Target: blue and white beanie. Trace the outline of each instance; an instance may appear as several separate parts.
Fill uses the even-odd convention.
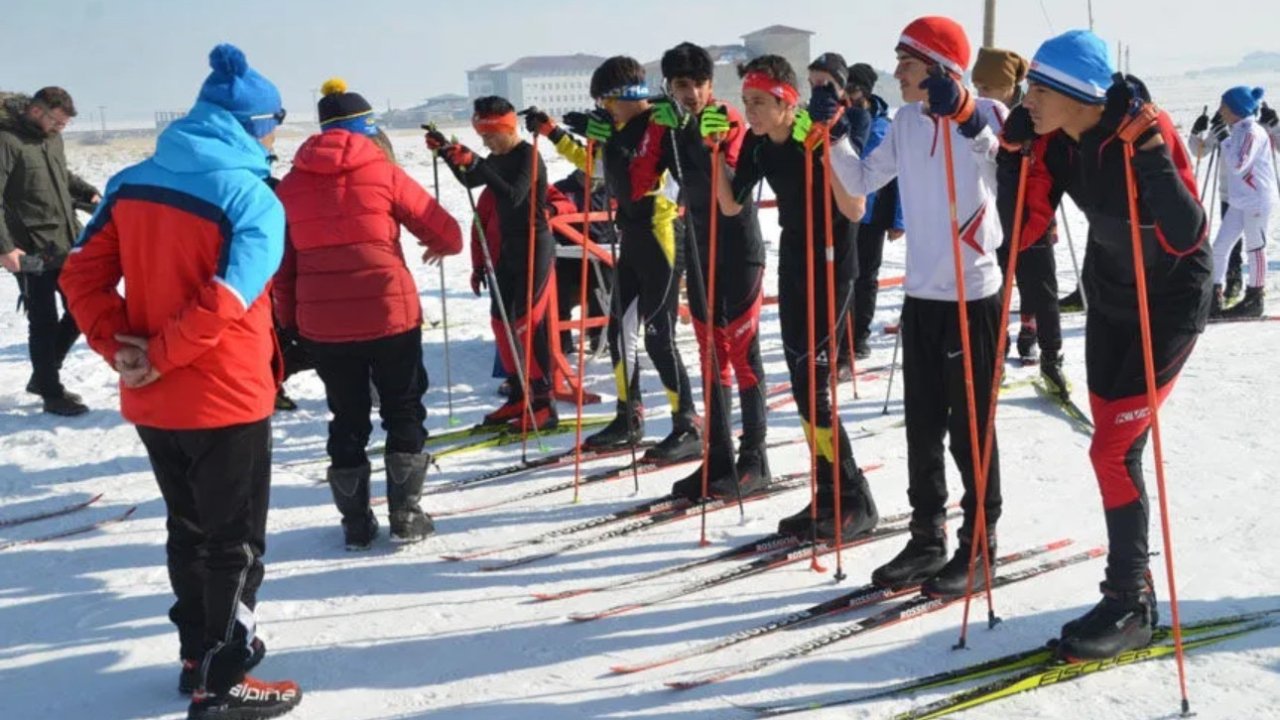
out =
[[[1087,30],[1072,30],[1044,42],[1034,55],[1028,75],[1028,82],[1044,85],[1081,103],[1097,105],[1104,104],[1107,90],[1112,83],[1113,69],[1106,44],[1101,38]]]
[[[1264,93],[1263,87],[1236,86],[1225,92],[1222,97],[1222,103],[1236,115],[1241,118],[1250,117],[1258,112]]]
[[[233,45],[224,43],[213,48],[209,55],[211,72],[202,85],[197,100],[222,107],[233,115],[252,136],[259,138],[267,136],[283,121],[284,113],[279,91],[272,82],[250,67],[243,52]]]

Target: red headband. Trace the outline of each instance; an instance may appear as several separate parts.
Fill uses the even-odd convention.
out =
[[[782,100],[790,106],[796,106],[799,101],[799,91],[788,83],[776,80],[763,72],[750,72],[743,79],[743,90],[754,89],[762,91]]]
[[[472,119],[473,128],[480,134],[509,133],[517,132],[518,124],[517,115],[513,112],[508,112],[502,115],[490,116],[483,116],[475,115]]]

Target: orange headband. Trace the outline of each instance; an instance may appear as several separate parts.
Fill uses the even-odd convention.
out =
[[[762,91],[781,99],[790,106],[796,106],[799,101],[799,92],[789,84],[776,80],[762,72],[750,72],[743,79],[743,89],[754,89]]]
[[[492,116],[483,116],[475,115],[472,119],[473,128],[480,134],[511,133],[516,133],[518,126],[517,115],[513,112],[509,112],[502,115]]]

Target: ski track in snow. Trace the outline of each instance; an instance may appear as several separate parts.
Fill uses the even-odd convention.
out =
[[[630,676],[608,676],[608,665],[657,657],[809,606],[843,590],[802,564],[629,615],[579,625],[565,621],[567,613],[606,607],[688,581],[693,574],[557,602],[530,604],[529,592],[570,589],[699,557],[697,521],[678,523],[509,572],[476,574],[477,563],[442,563],[438,555],[527,537],[634,502],[630,478],[586,488],[577,506],[561,495],[439,520],[437,537],[395,552],[383,536],[370,554],[346,554],[322,472],[327,415],[321,382],[309,372],[288,383],[301,408],[274,421],[276,461],[259,626],[271,649],[259,676],[297,679],[307,695],[292,717],[374,720],[397,718],[746,718],[723,701],[768,702],[876,687],[1038,644],[1095,601],[1103,564],[1092,562],[998,592],[995,599],[1005,623],[988,632],[984,605],[975,602],[969,652],[953,653],[962,611],[952,608],[771,669],[684,694],[666,690],[661,681],[769,654],[825,631],[829,623],[753,641],[698,660]],[[0,313],[0,517],[14,517],[105,493],[101,502],[71,515],[0,530],[0,543],[112,517],[134,503],[140,508],[130,520],[87,535],[0,551],[0,688],[6,718],[185,718],[186,701],[176,694],[176,636],[165,615],[172,600],[164,565],[164,512],[141,443],[119,416],[112,371],[81,342],[68,359],[63,378],[93,409],[78,419],[49,418],[23,390],[29,373],[22,316]],[[1183,618],[1280,607],[1280,568],[1269,551],[1280,532],[1272,473],[1280,461],[1271,433],[1280,378],[1273,368],[1280,338],[1271,323],[1209,327],[1162,414]],[[1004,551],[1071,535],[1082,549],[1105,540],[1100,502],[1087,455],[1088,442],[1026,386],[1003,399],[999,422],[1005,503],[999,538]],[[973,715],[1027,718],[1170,717],[1177,709],[1175,665],[1167,662],[1133,667],[1003,702]],[[1273,628],[1190,657],[1191,704],[1201,717],[1280,717],[1280,632]],[[496,403],[487,302],[469,296],[465,254],[447,261],[456,420],[471,424]],[[861,463],[884,463],[870,478],[883,515],[907,509],[904,433],[895,427],[854,445]],[[748,506],[745,525],[731,510],[709,516],[709,534],[717,549],[765,533],[807,499],[799,492]],[[142,141],[96,146],[68,144],[70,167],[98,185],[149,150]],[[841,400],[847,426],[886,427],[901,416],[901,387],[896,378],[889,419],[880,415],[888,373],[860,383],[861,401]],[[460,507],[572,476],[564,469],[427,498],[427,510]],[[425,333],[430,429],[446,428],[442,332]],[[430,483],[513,462],[519,451],[510,447],[444,459]],[[871,569],[897,552],[901,540],[887,540],[846,553],[847,586],[864,582]],[[1084,406],[1083,315],[1064,316],[1066,369]],[[438,271],[420,266],[408,235],[404,242],[429,321],[441,319]],[[401,164],[430,189],[430,157],[414,132],[393,136]],[[785,380],[775,307],[765,307],[763,327],[768,383]],[[812,717],[879,717],[937,697],[935,693],[817,714]],[[1197,99],[1167,107],[1185,124],[1198,112],[1210,80],[1182,81],[1173,96]],[[465,193],[442,167],[442,201],[466,227],[470,222]],[[777,474],[805,468],[808,451],[801,444],[771,454]],[[641,498],[662,494],[684,469],[642,476]],[[590,413],[611,409],[610,371],[604,361],[591,367],[592,388],[609,396]],[[773,439],[800,434],[793,407],[771,414]],[[896,288],[882,293],[875,326],[895,321],[902,295]],[[647,361],[644,385],[650,408],[665,408],[660,386]],[[1075,284],[1065,241],[1056,253],[1063,294]],[[888,244],[883,275],[902,273],[902,244]],[[894,337],[873,334],[874,363],[888,363]],[[690,327],[681,328],[685,364],[697,368]],[[1149,449],[1146,474],[1153,493],[1152,548],[1160,543]],[[0,281],[0,308],[13,308],[17,284]],[[1084,218],[1073,210],[1070,220],[1079,251],[1084,251]],[[552,179],[567,175],[568,163],[547,157]],[[764,211],[765,236],[777,240],[775,214]],[[301,134],[281,139],[280,156],[289,158]],[[1162,557],[1154,561],[1162,601],[1167,598]],[[666,434],[666,419],[649,422],[649,436]],[[313,458],[315,464],[284,468],[283,463]],[[549,443],[564,448],[573,438],[562,435]]]

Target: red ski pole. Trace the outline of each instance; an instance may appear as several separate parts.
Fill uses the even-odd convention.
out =
[[[524,382],[524,411],[528,421],[522,429],[522,461],[527,461],[527,442],[530,428],[537,432],[537,424],[532,407],[531,369],[532,365],[532,338],[534,330],[534,310],[533,306],[536,254],[537,225],[536,221],[539,210],[538,195],[538,134],[534,133],[531,146],[529,205],[529,216],[525,324],[523,368]],[[543,368],[544,373],[548,372],[549,368]]]
[[[962,253],[959,228],[952,142],[952,123],[945,117],[942,121],[949,213],[952,238],[954,270],[956,283],[959,331],[961,345],[972,462],[975,479],[976,503],[976,515],[971,544],[970,568],[974,565],[979,546],[981,546],[985,572],[989,612],[994,616],[994,607],[992,603],[991,578],[985,507],[987,479],[981,456],[975,391],[973,362]],[[965,637],[962,633],[958,647],[964,647]]]
[[[982,478],[989,477],[994,446],[995,417],[998,407],[999,389],[1003,379],[1004,369],[1003,357],[1007,348],[1008,334],[1005,330],[1010,320],[1012,294],[1021,245],[1026,184],[1030,162],[1030,146],[1024,145],[1020,162],[1019,179],[1013,218],[1013,228],[1002,296],[1002,306],[999,325],[1000,331],[997,342],[995,369],[991,385],[992,389],[986,422],[986,433],[982,445]],[[962,623],[961,637],[957,645],[963,647],[966,641],[976,563],[976,552],[971,554],[966,582],[965,604]],[[989,627],[997,622],[993,607],[989,604]],[[989,540],[984,534],[984,551],[989,545]]]
[[[712,145],[710,152],[711,174],[710,213],[708,242],[709,251],[704,328],[705,345],[702,360],[703,370],[704,410],[702,433],[702,497],[707,499],[709,490],[709,466],[712,404],[714,399],[712,384],[720,382],[719,377],[713,377],[712,355],[716,338],[716,303],[718,231],[718,191],[720,179],[720,148],[719,143]],[[699,543],[702,547],[710,544],[706,536],[706,505],[704,501],[701,522],[701,534]],[[696,237],[691,240],[696,243]]]
[[[834,578],[837,583],[846,578],[843,570],[842,551],[841,458],[839,443],[840,420],[838,410],[838,356],[839,348],[835,293],[835,261],[830,153],[830,126],[824,122],[822,126],[823,158],[823,196],[825,232],[825,259],[827,294],[827,335],[828,377],[830,439],[833,455],[831,461],[834,502],[836,566]],[[816,418],[814,418],[813,431],[816,440],[818,431]]]
[[[807,333],[808,411],[807,420],[801,419],[808,427],[811,468],[811,534],[813,541],[811,548],[811,570],[824,573],[826,569],[818,560],[817,543],[817,455],[816,397],[817,387],[815,334],[816,330],[814,287],[815,277],[814,230],[813,225],[814,192],[813,183],[813,146],[807,136],[804,143],[805,182],[806,257]]]
[[[594,141],[588,139],[586,146],[586,155],[583,192],[583,218],[580,277],[580,291],[577,370],[576,377],[576,416],[574,482],[574,503],[579,502],[582,456],[582,422],[584,399],[585,365],[586,364],[585,339],[587,334],[589,269],[590,257],[587,246],[590,242],[590,217],[592,210],[592,176],[594,161]]]
[[[1124,146],[1126,179],[1136,284],[1148,407],[1150,415],[1163,541],[1163,547],[1169,591],[1176,659],[1181,693],[1181,710],[1184,717],[1190,714],[1181,623],[1179,609],[1164,467],[1163,450],[1158,411],[1159,403],[1152,347],[1152,334],[1137,195],[1137,187],[1132,166],[1134,151],[1132,143],[1125,142]]]

